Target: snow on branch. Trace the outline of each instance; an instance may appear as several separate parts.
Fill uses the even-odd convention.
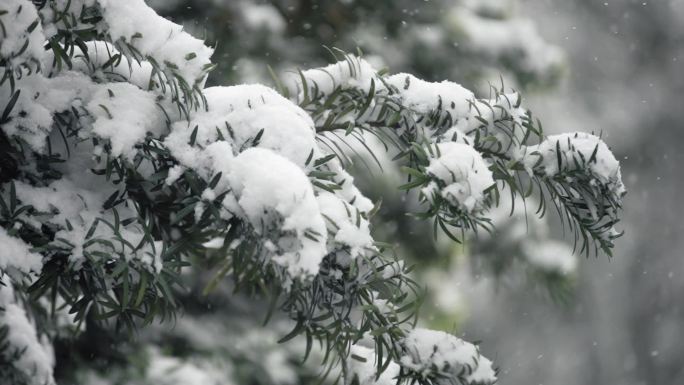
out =
[[[38,301],[62,298],[75,323],[96,322],[131,331],[157,320],[173,320],[182,304],[175,296],[184,290],[182,277],[188,270],[211,266],[212,276],[203,291],[210,294],[225,277],[232,281],[236,289],[272,297],[271,308],[292,320],[294,327],[281,341],[304,335],[307,356],[316,340],[325,349],[328,368],[340,365],[362,383],[404,382],[489,384],[496,380],[493,369],[475,346],[445,333],[412,328],[421,293],[405,265],[372,236],[371,219],[377,207],[356,188],[341,147],[352,136],[364,144],[362,134],[371,134],[398,151],[397,159],[409,176],[403,189],[417,189],[426,210],[419,214],[459,242],[466,231],[491,227],[488,210],[498,205],[502,193],[528,197],[534,191],[548,195],[587,249],[596,242],[608,253],[612,247],[624,190],[617,161],[599,138],[584,133],[545,138],[530,112],[521,107],[521,95],[494,89],[489,99],[475,99],[473,93],[453,82],[430,83],[407,74],[387,75],[375,71],[365,60],[345,53],[342,61],[323,68],[298,72],[280,91],[260,85],[203,88],[213,50],[175,24],[156,15],[142,0],[41,1],[11,0],[0,5],[3,38],[0,42],[0,66],[5,74],[0,83],[0,147],[8,161],[0,165],[0,241],[20,257],[0,252],[0,272],[9,285],[0,291],[5,304],[0,322],[8,340],[0,354],[24,375],[33,367],[37,376],[27,380],[32,384],[53,383],[49,340],[39,324],[14,322],[37,312]],[[372,342],[372,351],[357,344],[362,338]],[[18,302],[10,298],[12,289],[26,299]],[[167,361],[157,359],[156,368],[168,367]],[[365,365],[350,363],[356,354]]]

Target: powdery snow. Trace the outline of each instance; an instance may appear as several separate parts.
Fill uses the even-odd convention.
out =
[[[39,228],[46,223],[56,230],[53,243],[70,252],[70,266],[74,272],[85,262],[84,254],[95,251],[143,264],[158,273],[162,267],[162,241],[148,242],[141,249],[128,246],[142,243],[144,230],[134,221],[115,230],[99,225],[91,238],[119,241],[85,244],[87,230],[99,217],[113,222],[113,213],[102,206],[118,187],[86,171],[99,166],[104,145],[92,146],[92,138],[106,139],[109,155],[132,161],[137,154],[135,147],[150,134],[170,152],[177,164],[170,167],[166,183],[173,184],[189,169],[207,181],[222,173],[217,186],[203,190],[195,213],[198,217],[204,205],[224,193],[222,218],[239,218],[252,227],[260,241],[258,257],[277,264],[287,272],[283,286],[298,278],[306,279],[318,273],[320,263],[328,253],[348,251],[352,258],[375,252],[366,213],[374,206],[354,185],[353,180],[336,158],[316,168],[336,174],[332,179],[342,187],[333,194],[311,184],[308,174],[316,160],[328,154],[317,144],[315,123],[306,111],[266,86],[245,85],[204,89],[208,110],[190,110],[181,121],[180,112],[171,112],[169,126],[158,104],[171,103],[159,87],[149,91],[154,62],[169,76],[181,78],[191,87],[202,88],[213,49],[183,31],[182,27],[157,15],[143,0],[84,0],[71,2],[57,0],[55,9],[77,12],[86,5],[98,7],[103,19],[95,27],[108,33],[114,44],[98,41],[86,43],[88,57],[76,48],[73,67],[25,76],[16,83],[21,92],[7,122],[1,127],[8,136],[23,138],[34,151],[45,152],[47,139],[58,135],[52,132],[55,114],[74,109],[82,126],[76,136],[63,141],[89,143],[74,147],[64,165],[53,166],[62,178],[39,186],[16,181],[16,193],[21,205],[31,205],[36,212],[22,214],[23,225]],[[309,92],[329,95],[338,87],[368,93],[373,85],[416,116],[440,110],[455,118],[448,141],[433,145],[436,152],[425,172],[433,179],[422,192],[429,198],[437,194],[469,214],[484,207],[485,191],[495,182],[486,162],[462,132],[476,124],[471,105],[487,106],[475,100],[472,92],[453,82],[430,83],[404,73],[388,77],[385,84],[367,61],[350,55],[342,62],[303,72]],[[489,360],[480,356],[476,346],[443,332],[415,328],[402,342],[401,366],[425,376],[440,374],[463,375],[466,381],[490,384],[497,380]],[[585,134],[557,135],[520,153],[521,159],[529,170],[551,176],[577,167],[572,160],[581,155],[587,160],[584,166],[601,182],[610,184],[617,195],[623,192],[618,162],[597,136]],[[52,384],[53,358],[50,345],[41,340],[21,303],[15,297],[11,283],[0,289],[0,324],[10,324],[8,341],[25,352],[16,365],[40,384]],[[0,8],[10,10],[1,17],[8,32],[0,42],[0,56],[13,66],[34,60],[47,67],[55,56],[43,50],[45,36],[40,23],[30,32],[25,31],[38,17],[35,6],[28,0],[6,0]],[[214,368],[172,358],[151,351],[147,377],[160,384],[198,382],[211,384],[222,378]],[[5,229],[0,229],[0,269],[30,274],[41,271],[43,257]],[[351,352],[363,360],[350,360],[349,368],[363,384],[392,384],[400,369],[395,362],[376,380],[373,350],[354,345]],[[565,273],[574,270],[574,260],[551,258],[560,247],[551,244],[528,253],[531,264]],[[244,10],[249,27],[281,30],[285,23],[264,5]],[[126,52],[126,44],[135,48],[145,61],[122,58],[120,64],[101,68],[120,49]],[[53,11],[47,7],[41,12],[48,37],[65,25],[55,25]],[[138,218],[130,200],[116,206],[121,218]],[[224,238],[211,236],[203,245],[207,249],[224,248]],[[400,261],[383,270],[383,278],[398,274],[403,266]],[[504,111],[519,120],[525,110],[510,107]],[[0,88],[0,101],[11,98],[8,87]],[[375,304],[383,310],[391,310],[386,302],[378,299]],[[529,29],[520,26],[521,39],[529,39]],[[487,121],[497,119],[496,112],[482,114]],[[295,79],[302,99],[302,79]],[[339,121],[355,123],[350,114]],[[270,363],[280,365],[283,360],[275,356]],[[29,44],[24,53],[19,52],[27,40]]]
[[[351,376],[357,376],[360,385],[392,385],[396,384],[396,378],[399,374],[400,368],[396,363],[392,362],[380,376],[376,379],[377,368],[376,355],[374,350],[358,345],[352,345],[350,352],[350,357],[347,362],[349,372]]]
[[[439,194],[454,206],[460,207],[467,212],[471,212],[482,207],[485,198],[484,191],[494,184],[492,174],[482,156],[472,147],[466,144],[453,142],[444,142],[436,145],[438,154],[430,160],[430,164],[426,169],[427,174],[435,179],[423,189],[423,193],[429,198],[434,194]]]
[[[307,70],[302,72],[302,76],[306,79],[309,95],[315,91],[329,96],[338,86],[344,89],[358,89],[366,93],[370,92],[371,85],[374,81],[376,89],[382,87],[382,84],[377,81],[377,72],[366,60],[352,55],[348,55],[345,60],[334,63],[324,67]],[[295,80],[299,91],[301,91],[302,85],[299,75],[295,75]],[[304,95],[300,94],[300,100]]]
[[[165,123],[164,116],[161,110],[156,104],[156,97],[153,93],[145,91],[129,83],[109,83],[97,86],[87,107],[95,121],[92,129],[95,134],[104,139],[109,139],[111,146],[111,154],[115,156],[122,155],[130,161],[134,158],[136,151],[134,146],[145,139],[147,133],[152,133],[156,137],[160,136],[165,130]]]
[[[72,61],[72,69],[87,75],[102,82],[117,81],[124,81],[135,85],[144,90],[149,89],[152,72],[152,66],[148,61],[142,60],[139,62],[135,60],[130,60],[125,56],[122,55],[119,61],[110,59],[121,53],[112,44],[102,41],[89,41],[85,42],[86,52],[84,52],[78,47],[74,47],[75,52]],[[52,62],[54,58],[54,52],[48,51],[43,63],[43,68],[50,68]],[[56,71],[56,68],[52,68],[52,72]]]
[[[606,184],[615,195],[619,197],[624,194],[625,188],[622,182],[619,163],[606,144],[598,137],[589,133],[577,132],[549,136],[539,145],[527,147],[522,159],[528,171],[541,170],[546,176],[553,176],[568,171],[576,171],[582,169],[588,171],[602,183]]]
[[[325,219],[329,233],[333,236],[330,240],[340,246],[349,247],[351,256],[364,255],[369,251],[374,251],[373,240],[370,233],[369,223],[366,219],[362,218],[358,209],[332,193],[321,191],[317,197],[318,204],[322,215]],[[333,250],[337,248],[334,244],[331,248]]]
[[[143,0],[99,0],[98,2],[102,10],[102,17],[107,26],[107,30],[115,43],[120,38],[133,46],[144,55],[154,58],[157,63],[168,68],[173,68],[191,85],[196,83],[203,85],[206,72],[205,66],[209,65],[213,49],[207,46],[200,40],[183,31],[183,27],[156,14],[154,10],[147,6]]]
[[[465,36],[462,43],[467,48],[495,59],[515,59],[522,71],[543,75],[557,67],[559,71],[565,59],[560,48],[549,44],[540,36],[535,26],[530,20],[516,17],[505,19],[490,18],[479,16],[475,10],[483,6],[478,2],[471,2],[470,6],[464,7],[455,7],[450,10],[448,20],[452,20],[449,28]]]
[[[481,357],[476,346],[460,339],[448,333],[420,328],[416,328],[410,331],[403,341],[406,353],[400,358],[401,366],[424,375],[441,373],[455,375],[465,373],[465,379],[470,383],[477,381],[484,384],[492,384],[497,380],[491,366],[491,362]],[[443,383],[449,383],[448,377]]]
[[[32,186],[20,182],[16,182],[16,191],[18,199],[25,205],[30,205],[36,210],[42,213],[38,220],[33,217],[28,217],[24,220],[38,229],[44,223],[52,223],[59,229],[55,234],[53,244],[71,249],[69,261],[73,269],[78,269],[85,260],[84,253],[96,251],[100,251],[110,254],[117,254],[129,261],[137,260],[147,267],[152,271],[160,271],[162,267],[161,254],[161,242],[157,242],[154,250],[150,244],[135,251],[121,242],[108,242],[109,247],[99,243],[92,243],[84,249],[84,244],[87,240],[86,235],[92,224],[100,217],[112,222],[114,218],[112,212],[105,212],[102,207],[108,196],[114,190],[92,190],[82,188],[77,184],[65,177],[45,187]],[[142,229],[134,224],[120,228],[117,235],[108,226],[100,224],[92,235],[92,238],[112,239],[117,236],[121,236],[131,244],[136,245],[143,239],[144,233]],[[117,206],[117,212],[124,218],[132,217],[136,215],[132,210],[124,206]],[[71,230],[66,225],[67,221],[71,224]]]
[[[0,22],[3,27],[0,30],[0,57],[8,60],[10,68],[18,68],[23,64],[33,64],[32,67],[40,63],[45,51],[42,47],[46,40],[38,14],[36,9],[32,2],[27,0],[4,0],[0,6],[0,11],[6,11],[6,13],[0,15]],[[32,25],[34,29],[29,30]]]
[[[0,245],[3,245],[0,249],[0,271],[10,271],[16,269],[27,274],[32,272],[39,273],[42,269],[42,255],[30,251],[30,247],[20,239],[14,236],[10,236],[4,228],[0,228]]]
[[[290,161],[270,150],[258,148],[251,148],[236,156],[229,178],[230,184],[237,198],[238,203],[246,219],[250,222],[257,232],[268,236],[269,230],[283,234],[275,245],[272,259],[287,269],[293,277],[315,275],[318,271],[320,263],[326,253],[326,228],[310,183],[303,171]],[[275,229],[267,229],[277,223],[282,223]],[[316,240],[311,239],[304,234],[311,234]]]
[[[11,283],[3,279],[4,285],[0,285],[0,326],[6,325],[9,329],[6,338],[9,345],[6,351],[11,352],[15,351],[23,352],[16,361],[11,362],[13,366],[24,374],[31,381],[29,385],[54,385],[53,368],[55,361],[54,352],[51,344],[45,337],[39,338],[35,325],[29,318],[21,303],[16,299],[14,289]]]
[[[23,77],[16,82],[16,86],[20,93],[16,103],[9,116],[10,120],[2,125],[2,130],[9,136],[19,136],[28,143],[31,148],[38,152],[45,152],[46,140],[53,128],[53,118],[55,114],[67,110],[73,106],[80,106],[83,100],[89,99],[92,81],[87,77],[77,72],[65,72],[57,76],[48,78],[39,73]],[[10,98],[9,87],[4,86],[0,88],[0,100],[4,101]]]
[[[243,85],[227,87],[211,87],[204,91],[209,111],[199,111],[192,113],[190,121],[180,121],[173,124],[170,135],[165,139],[165,143],[176,157],[188,168],[201,168],[201,149],[219,140],[226,141],[231,147],[230,153],[237,154],[247,148],[256,146],[271,149],[302,167],[313,149],[315,156],[319,153],[315,138],[315,130],[311,118],[300,108],[271,89],[261,85]],[[196,146],[189,143],[191,136],[196,129],[195,140]]]
[[[386,82],[397,89],[401,104],[414,111],[423,114],[433,111],[440,108],[444,111],[448,112],[454,117],[460,117],[468,115],[469,111],[469,101],[474,100],[474,94],[470,91],[458,84],[450,81],[434,82],[429,82],[419,79],[412,75],[404,73],[400,73],[387,77]]]

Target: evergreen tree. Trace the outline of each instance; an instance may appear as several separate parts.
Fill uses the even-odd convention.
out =
[[[440,0],[427,2],[403,1],[267,1],[244,0],[213,4],[203,0],[183,1],[150,1],[151,5],[164,15],[182,23],[187,28],[206,35],[217,47],[214,57],[221,58],[209,82],[270,82],[275,72],[286,77],[298,66],[324,62],[334,55],[329,47],[339,47],[352,51],[360,49],[375,66],[390,67],[394,72],[408,72],[425,79],[453,79],[469,88],[481,89],[488,79],[504,78],[507,84],[526,89],[554,85],[563,69],[564,58],[559,49],[545,42],[532,23],[517,12],[517,4],[513,0],[483,1]],[[332,142],[349,158],[347,167],[359,164],[356,183],[372,200],[383,203],[375,218],[375,234],[384,240],[398,246],[400,257],[418,265],[417,278],[437,265],[440,269],[451,263],[453,252],[463,253],[448,242],[434,241],[440,235],[405,213],[417,205],[417,194],[396,191],[395,187],[401,183],[396,164],[391,159],[398,154],[395,148],[384,149],[373,135],[361,133],[364,142],[329,134],[324,138]],[[531,278],[528,283],[542,286],[556,299],[564,299],[571,295],[575,263],[571,247],[545,239],[545,220],[534,222],[534,243],[544,242],[544,254],[512,243],[531,243],[529,238],[479,245],[473,237],[468,242],[479,255],[477,268],[502,277],[505,271],[512,277],[518,276],[510,269],[521,265]],[[524,214],[508,218],[499,215],[506,223],[496,227],[505,238],[530,221]],[[561,275],[556,266],[548,264],[549,259],[566,264]],[[375,149],[369,156],[366,146]],[[504,197],[505,205],[510,205],[508,197]],[[383,172],[374,172],[377,165]],[[485,86],[484,93],[491,91]]]
[[[276,81],[278,91],[259,85],[205,87],[213,50],[175,24],[159,16],[141,0],[5,1],[0,7],[0,93],[2,162],[0,172],[0,281],[0,380],[13,384],[92,383],[299,383],[324,379],[349,383],[490,384],[497,380],[493,364],[472,344],[447,333],[420,328],[414,324],[423,293],[390,246],[373,239],[370,221],[378,207],[355,186],[345,153],[329,135],[365,141],[370,134],[395,153],[407,180],[399,189],[415,191],[422,205],[417,216],[458,243],[471,232],[492,230],[492,213],[507,195],[515,203],[536,194],[540,216],[549,208],[561,217],[582,252],[612,252],[624,189],[618,162],[600,138],[583,132],[546,137],[518,93],[493,88],[489,99],[477,99],[471,91],[453,82],[430,83],[405,73],[392,75],[376,70],[362,57],[332,50],[337,62]],[[294,371],[292,363],[304,359],[310,368]],[[254,319],[270,321],[255,328]]]

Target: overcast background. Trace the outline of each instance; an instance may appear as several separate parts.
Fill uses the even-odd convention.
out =
[[[684,103],[682,97],[684,54],[684,1],[576,0],[529,0],[521,2],[523,13],[534,19],[544,38],[565,50],[569,64],[567,76],[557,90],[537,95],[528,95],[526,103],[543,121],[547,131],[572,131],[579,130],[601,132],[622,163],[623,177],[629,191],[625,204],[625,236],[619,241],[613,258],[602,257],[581,261],[576,303],[564,310],[550,304],[530,301],[524,292],[509,293],[474,290],[471,295],[489,295],[491,303],[473,309],[464,331],[470,338],[483,340],[483,347],[501,366],[502,384],[622,384],[675,385],[684,383],[684,315],[682,311],[684,287],[682,179]]]

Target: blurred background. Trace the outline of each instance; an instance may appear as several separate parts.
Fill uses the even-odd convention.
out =
[[[371,198],[384,200],[375,238],[399,244],[400,254],[419,267],[416,274],[430,290],[422,322],[481,342],[482,351],[500,367],[500,383],[510,385],[565,384],[684,385],[684,229],[681,204],[684,127],[684,0],[267,0],[150,0],[156,10],[217,47],[214,61],[219,65],[208,82],[223,85],[258,82],[273,85],[268,65],[282,78],[291,70],[324,65],[333,60],[332,46],[350,52],[360,51],[377,68],[387,67],[391,73],[409,72],[430,81],[452,80],[472,89],[481,97],[487,97],[490,84],[523,91],[525,105],[540,118],[547,133],[582,131],[600,133],[621,162],[624,181],[628,188],[622,227],[626,234],[618,241],[614,256],[571,257],[572,237],[568,234],[562,247],[563,231],[553,220],[525,226],[527,236],[513,235],[520,227],[502,215],[500,233],[458,245],[434,238],[427,227],[401,214],[416,203],[393,190],[402,180],[391,168],[384,173],[362,166],[364,154],[354,162],[355,175]],[[293,372],[279,355],[280,366],[290,371],[286,378],[250,382],[294,383],[308,377]]]

